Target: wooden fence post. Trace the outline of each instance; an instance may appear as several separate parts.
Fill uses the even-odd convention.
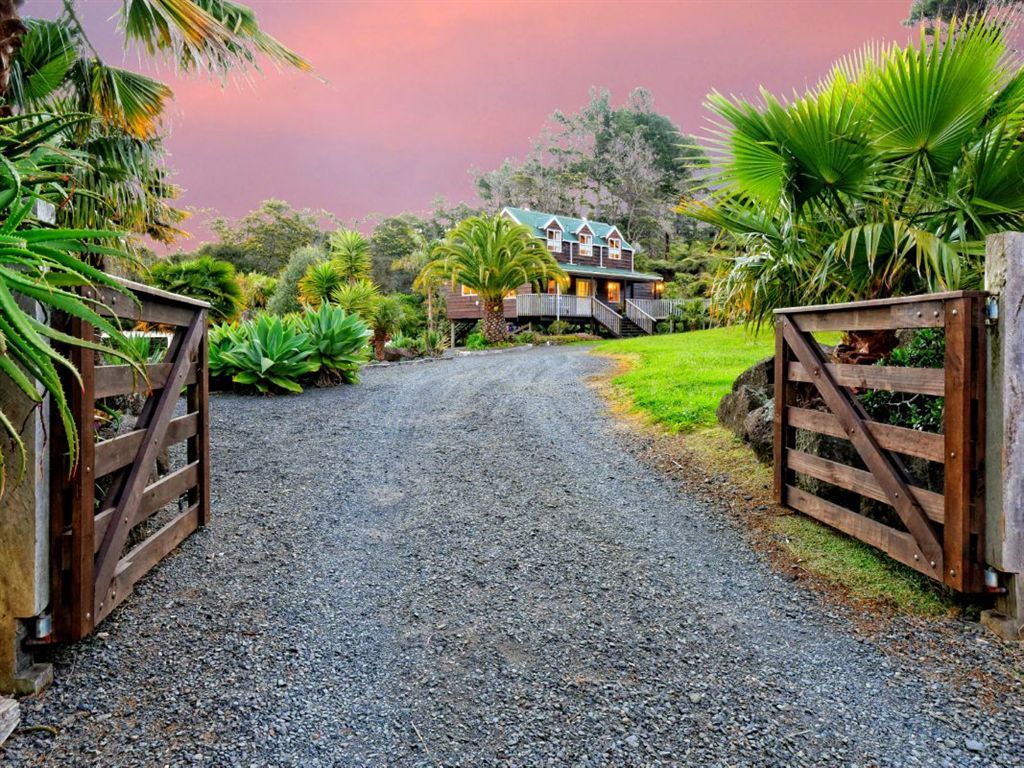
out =
[[[989,326],[989,358],[987,384],[985,499],[985,561],[1001,573],[1001,581],[1008,593],[998,598],[995,609],[982,614],[983,623],[1002,637],[1020,639],[1024,634],[1024,473],[1024,233],[1012,232],[992,236],[987,239],[985,287],[994,297],[999,319]]]

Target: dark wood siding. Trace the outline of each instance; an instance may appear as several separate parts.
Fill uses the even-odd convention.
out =
[[[452,320],[479,319],[483,317],[483,310],[478,296],[462,296],[460,286],[453,291],[449,285],[442,286],[442,292],[446,302],[448,318]],[[511,319],[517,317],[515,298],[506,298],[503,303],[504,316]],[[532,287],[528,284],[524,284],[517,289],[517,293],[527,293],[532,292]]]

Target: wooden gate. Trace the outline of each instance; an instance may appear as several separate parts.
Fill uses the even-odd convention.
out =
[[[776,312],[775,403],[775,488],[776,500],[882,550],[895,559],[962,592],[982,590],[984,517],[982,487],[986,353],[985,293],[953,292],[895,299],[784,309]],[[874,365],[831,364],[810,334],[825,331],[868,331],[939,328],[945,333],[945,368],[914,368]],[[913,393],[944,398],[942,434],[932,433],[871,421],[856,394],[865,389]],[[801,489],[797,475],[813,478],[893,507],[902,526],[883,523]],[[864,465],[863,469],[796,450],[796,429],[848,440]],[[913,485],[901,455],[942,464],[943,492],[939,493]],[[817,394],[819,406],[803,407],[795,403],[799,383]]]
[[[104,365],[93,351],[74,348],[67,351],[81,374],[83,387],[67,382],[74,418],[81,439],[78,466],[69,477],[66,436],[59,434],[51,442],[51,573],[54,640],[72,640],[84,637],[131,593],[134,584],[208,518],[210,505],[208,393],[206,325],[208,304],[126,281],[131,297],[103,288],[95,295],[127,329],[140,322],[150,329],[164,332],[168,349],[160,362],[148,365],[146,382],[127,365]],[[133,430],[102,441],[95,440],[97,405],[104,399],[141,392],[145,398]],[[165,448],[185,441],[184,466],[154,479],[158,454]],[[73,318],[66,329],[77,338],[94,339],[94,328]],[[154,526],[150,518],[163,509],[160,526]],[[125,548],[133,529],[135,533],[131,548]]]

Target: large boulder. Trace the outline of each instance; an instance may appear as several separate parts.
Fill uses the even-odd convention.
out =
[[[764,405],[768,397],[764,391],[747,385],[741,385],[723,397],[716,412],[717,420],[741,439],[746,437],[746,419],[749,414]]]
[[[773,460],[774,438],[774,400],[770,399],[763,405],[749,413],[744,422],[745,439],[749,444],[758,460],[766,464],[772,464]]]
[[[746,386],[761,391],[767,399],[773,397],[774,379],[774,357],[769,357],[759,361],[751,366],[738,376],[733,383],[732,388],[734,392],[741,387]]]

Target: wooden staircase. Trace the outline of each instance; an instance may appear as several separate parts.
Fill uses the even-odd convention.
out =
[[[593,302],[593,317],[615,336],[621,338],[654,334],[654,319],[628,299],[625,303],[625,314],[619,314],[614,308],[594,297]]]

